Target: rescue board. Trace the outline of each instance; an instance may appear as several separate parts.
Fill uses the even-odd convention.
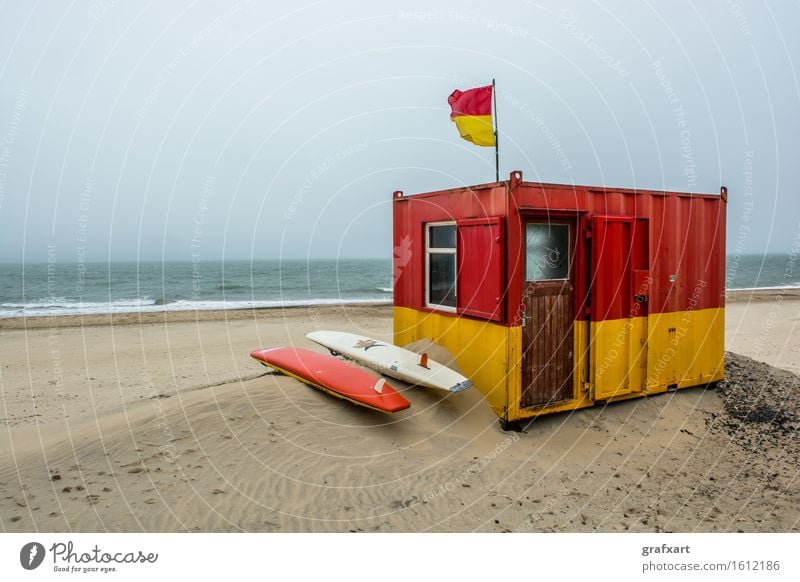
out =
[[[384,374],[412,384],[454,392],[460,392],[472,386],[472,382],[463,375],[431,359],[425,354],[419,354],[394,345],[367,337],[345,332],[329,331],[316,331],[306,334],[307,338],[327,348],[332,352],[356,361]]]
[[[284,347],[266,349],[251,352],[251,357],[268,367],[272,368],[315,388],[358,405],[380,411],[393,413],[408,408],[411,404],[383,379],[336,358],[305,349]]]

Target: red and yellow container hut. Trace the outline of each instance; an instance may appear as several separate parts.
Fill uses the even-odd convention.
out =
[[[523,182],[522,173],[515,170],[507,181],[413,195],[395,192],[393,203],[394,248],[394,341],[400,347],[425,338],[451,351],[460,369],[484,395],[505,429],[531,417],[715,382],[724,376],[725,187],[716,195]]]

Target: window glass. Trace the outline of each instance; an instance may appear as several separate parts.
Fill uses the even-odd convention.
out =
[[[456,270],[456,255],[452,253],[447,254],[443,253],[430,253],[429,258],[429,281],[428,299],[430,304],[456,308],[455,276]]]
[[[438,225],[429,227],[429,248],[456,248],[456,225]]]
[[[569,225],[564,225],[541,223],[532,223],[526,225],[526,280],[531,281],[562,279],[569,279]]]

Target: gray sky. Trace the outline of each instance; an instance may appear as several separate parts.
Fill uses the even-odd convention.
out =
[[[445,99],[452,91],[497,81],[502,175],[519,168],[528,180],[708,192],[729,186],[728,252],[788,252],[800,231],[800,39],[798,2],[577,2],[564,9],[562,3],[512,1],[500,9],[488,2],[404,2],[404,9],[368,2],[169,2],[13,0],[0,7],[0,261],[45,261],[49,251],[57,260],[190,259],[307,257],[391,257],[391,191],[417,192],[494,180],[494,150],[472,146],[458,137]]]

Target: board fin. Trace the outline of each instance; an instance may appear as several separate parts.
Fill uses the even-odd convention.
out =
[[[378,393],[382,393],[383,392],[383,388],[386,383],[385,379],[380,377],[373,387],[373,390]]]
[[[421,356],[420,361],[418,365],[426,369],[430,369],[428,365],[428,357],[427,353],[422,353]]]

